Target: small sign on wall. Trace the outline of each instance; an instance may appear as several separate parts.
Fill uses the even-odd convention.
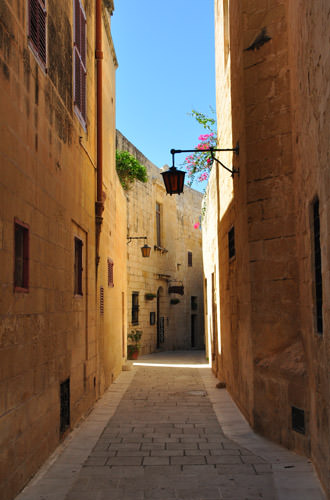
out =
[[[182,285],[178,286],[179,285],[173,286],[173,285],[168,287],[168,293],[174,293],[182,295],[184,295],[184,287]]]

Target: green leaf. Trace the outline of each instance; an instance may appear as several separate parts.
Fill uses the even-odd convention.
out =
[[[148,179],[146,167],[139,163],[137,159],[127,151],[120,151],[116,150],[116,168],[118,176],[124,190],[128,190],[132,184],[136,180],[145,183]]]

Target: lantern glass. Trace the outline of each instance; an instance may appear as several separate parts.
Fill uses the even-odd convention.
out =
[[[162,174],[167,194],[179,194],[183,192],[185,173],[186,172],[178,170],[174,167],[171,167],[168,171],[160,173]]]
[[[146,244],[142,247],[141,246],[142,257],[149,257],[150,255],[151,247]]]

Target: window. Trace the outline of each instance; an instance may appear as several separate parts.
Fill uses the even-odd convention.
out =
[[[132,324],[138,324],[139,320],[139,293],[137,292],[133,292],[132,295]]]
[[[112,259],[108,258],[107,262],[108,274],[108,287],[114,287],[113,272],[114,263],[113,263]]]
[[[28,0],[28,19],[29,41],[32,48],[34,52],[42,64],[46,67],[46,14],[46,0]]]
[[[316,198],[313,203],[313,216],[314,250],[314,282],[315,290],[316,312],[316,322],[317,332],[321,334],[323,333],[323,315],[322,308],[323,304],[322,281],[321,256],[320,231],[319,203],[318,198]]]
[[[79,118],[82,120],[83,125],[85,125],[86,119],[86,17],[83,9],[80,0],[74,0],[74,99],[75,109]]]
[[[197,310],[198,308],[197,296],[191,296],[191,309],[193,310]]]
[[[228,249],[229,259],[233,258],[235,255],[235,238],[234,227],[232,227],[228,233]]]
[[[29,287],[29,229],[27,225],[15,219],[14,228],[14,270],[14,285],[15,291],[27,291]]]
[[[305,434],[305,417],[304,410],[295,407],[291,407],[292,425],[292,429],[297,432],[303,434]]]
[[[150,312],[150,325],[155,325],[156,321],[156,316],[155,312]]]
[[[192,252],[188,252],[188,266],[191,267],[192,267]]]
[[[77,295],[83,295],[82,284],[82,270],[83,272],[82,263],[82,251],[83,243],[79,238],[75,237],[74,240],[74,253],[75,251],[74,258],[74,294]]]
[[[63,434],[70,426],[70,377],[60,384],[60,433]]]
[[[161,208],[160,204],[156,202],[156,243],[158,247],[161,247]]]
[[[229,14],[229,0],[223,0],[223,18],[224,40],[224,67],[226,68],[227,63],[228,61],[230,45],[230,35]]]

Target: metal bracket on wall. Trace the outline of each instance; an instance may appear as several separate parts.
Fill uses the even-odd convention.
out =
[[[204,149],[198,150],[200,149],[181,150],[171,149],[173,167],[175,167],[174,160],[174,155],[180,153],[210,153],[211,155],[212,162],[216,161],[218,163],[225,169],[230,172],[232,177],[234,177],[234,173],[239,175],[239,168],[235,169],[236,168],[232,167],[232,170],[222,163],[219,159],[215,157],[214,153],[217,152],[232,152],[236,155],[238,156],[239,154],[239,143],[238,141],[235,148],[212,148]]]

